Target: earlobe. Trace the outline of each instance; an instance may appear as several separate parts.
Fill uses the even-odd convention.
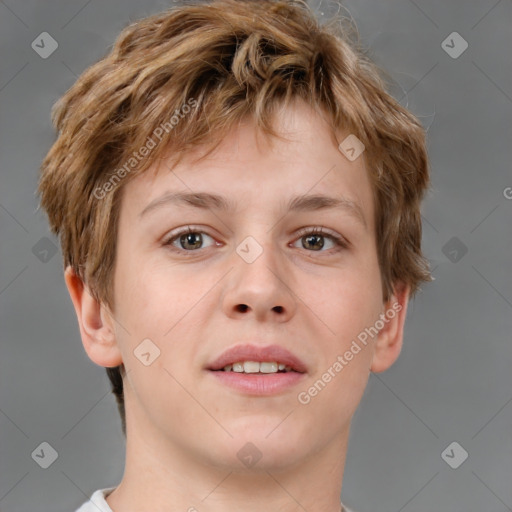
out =
[[[370,370],[375,373],[380,373],[390,368],[399,357],[403,343],[403,333],[410,291],[410,286],[402,283],[395,284],[395,291],[386,303],[384,303],[384,310],[380,317],[384,325],[380,331],[375,343],[372,363]]]
[[[64,277],[77,317],[83,345],[86,352],[91,360],[100,366],[107,367],[119,366],[123,361],[116,339],[113,320],[107,309],[92,296],[88,288],[76,274],[70,265],[65,270]]]

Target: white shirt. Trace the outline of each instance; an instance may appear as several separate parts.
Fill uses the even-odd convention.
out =
[[[107,503],[105,498],[117,487],[106,488],[97,490],[93,493],[89,501],[85,502],[76,512],[113,512]],[[351,509],[345,507],[344,512],[355,512]]]
[[[82,506],[75,512],[113,512],[107,503],[105,499],[116,487],[106,488],[97,490],[92,494],[90,500],[82,504]]]

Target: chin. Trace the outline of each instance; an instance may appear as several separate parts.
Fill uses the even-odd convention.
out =
[[[229,446],[227,452],[235,456],[234,460],[230,457],[231,462],[235,467],[252,471],[274,471],[289,468],[306,456],[302,451],[304,435],[301,435],[291,421],[286,420],[282,423],[283,417],[276,422],[276,418],[256,420],[252,418],[242,430],[230,430],[234,437],[226,441]]]
[[[216,467],[239,474],[276,473],[288,471],[301,462],[306,455],[297,451],[295,447],[286,448],[269,443],[265,447],[248,441],[239,448],[237,445],[233,447],[229,454],[224,453],[223,457],[214,456],[214,463]]]

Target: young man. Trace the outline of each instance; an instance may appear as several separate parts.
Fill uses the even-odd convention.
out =
[[[183,7],[130,24],[121,34],[109,55],[86,71],[55,107],[54,121],[60,135],[42,165],[39,191],[53,231],[61,237],[66,283],[77,314],[83,345],[91,361],[106,368],[119,405],[127,446],[125,471],[120,485],[97,490],[79,512],[187,511],[350,512],[339,502],[351,421],[371,372],[384,372],[399,356],[408,301],[430,274],[421,250],[421,202],[429,181],[424,131],[416,118],[386,93],[376,68],[334,26],[321,28],[305,3],[290,1],[219,1]]]

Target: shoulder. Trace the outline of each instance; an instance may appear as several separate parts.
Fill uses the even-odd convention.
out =
[[[114,487],[105,488],[97,490],[92,494],[90,499],[86,502],[82,504],[80,508],[75,511],[77,512],[113,512],[109,506],[106,501],[106,497],[116,488]]]

